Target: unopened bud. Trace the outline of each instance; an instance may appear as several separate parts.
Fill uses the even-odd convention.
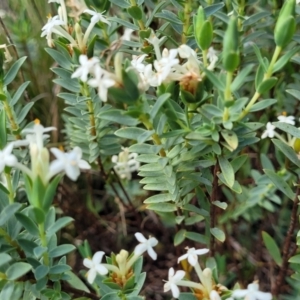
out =
[[[300,153],[300,139],[296,139],[293,146],[294,149],[297,154]]]
[[[281,10],[275,27],[274,34],[274,39],[277,46],[281,47],[285,47],[291,40],[295,32],[296,28],[296,22],[294,17],[295,13],[295,0],[287,0],[284,4]]]

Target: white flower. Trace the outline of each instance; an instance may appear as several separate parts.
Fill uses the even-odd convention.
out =
[[[145,58],[146,56],[147,58],[147,54],[144,54],[139,56],[133,55],[133,58],[131,62],[131,66],[135,69],[140,73],[144,72],[145,68],[145,64],[144,66],[143,62]]]
[[[112,158],[112,162],[116,164],[114,168],[117,173],[122,179],[127,178],[129,181],[131,178],[131,173],[138,170],[140,163],[135,158],[139,155],[136,153],[129,153],[128,148],[123,148],[123,151],[118,154],[120,155],[114,155]]]
[[[98,94],[100,98],[103,102],[107,102],[107,97],[108,89],[116,84],[116,82],[112,77],[112,75],[108,72],[102,69],[99,65],[95,65],[94,73],[94,77],[87,81],[89,85],[95,88],[98,88]]]
[[[135,247],[134,254],[138,256],[138,255],[142,255],[143,253],[147,251],[150,257],[154,260],[156,260],[157,256],[156,252],[153,249],[158,243],[157,239],[153,237],[151,237],[148,239],[147,239],[142,235],[144,234],[137,232],[139,233],[135,233],[135,235],[136,239],[141,243]]]
[[[275,129],[276,127],[269,122],[268,122],[266,126],[267,128],[263,133],[261,137],[263,139],[267,137],[273,138],[275,134]]]
[[[88,79],[88,74],[89,74],[94,70],[96,65],[99,63],[99,59],[95,57],[93,57],[90,59],[85,55],[80,55],[79,57],[80,67],[78,67],[76,71],[72,74],[71,78],[77,78],[79,77],[81,81],[86,82]]]
[[[271,293],[268,293],[259,291],[259,287],[257,283],[254,282],[254,283],[248,285],[247,289],[241,290],[237,290],[233,291],[232,296],[234,298],[242,298],[245,300],[271,300],[272,298],[272,297]]]
[[[0,150],[0,173],[2,173],[5,167],[6,166],[10,166],[10,167],[14,166],[17,162],[17,158],[12,154],[12,152],[14,145],[13,143],[9,143],[3,150]]]
[[[193,248],[188,248],[188,249],[187,253],[183,255],[178,258],[178,263],[183,260],[186,259],[187,259],[190,265],[195,266],[198,262],[198,255],[202,255],[208,253],[209,251],[209,249],[203,248],[205,249],[200,249],[196,250],[193,246]]]
[[[184,278],[185,274],[185,272],[181,270],[180,270],[175,273],[175,272],[174,268],[170,268],[169,271],[168,276],[168,280],[164,285],[164,292],[171,290],[172,294],[174,298],[178,298],[180,294],[179,288],[178,288],[177,284]]]
[[[219,294],[218,295],[217,291],[213,290],[210,292],[210,300],[221,300],[221,298]]]
[[[82,151],[80,147],[76,147],[70,152],[66,153],[56,148],[52,148],[50,149],[51,151],[57,159],[53,161],[50,165],[48,179],[62,171],[65,171],[66,175],[73,181],[77,180],[77,179],[80,174],[80,170],[78,169],[89,169],[91,168],[89,164],[84,160],[81,159],[82,155]]]
[[[87,9],[83,11],[85,12],[83,13],[87,13],[91,15],[92,16],[91,20],[91,24],[92,23],[94,24],[99,22],[100,21],[109,25],[110,25],[110,22],[107,20],[106,19],[103,15],[104,12],[100,13],[97,12],[93,10]]]
[[[295,125],[295,117],[293,116],[286,116],[282,115],[277,117],[280,123],[281,122],[286,123],[288,124]]]
[[[4,49],[4,58],[5,56],[4,64],[8,63],[13,60],[13,59],[10,53],[6,44],[2,44],[1,46],[0,44],[0,49]]]
[[[25,143],[30,144],[31,148],[34,144],[34,147],[37,147],[37,150],[41,151],[44,146],[44,139],[48,137],[50,135],[44,133],[57,129],[54,127],[45,127],[41,125],[39,120],[37,119],[33,122],[35,123],[33,127],[31,128],[27,128],[22,131],[23,134],[26,134],[26,140],[24,141],[20,141],[20,145],[24,145]],[[14,143],[16,144],[14,145],[19,144],[18,141]]]
[[[87,278],[89,283],[92,284],[94,281],[96,277],[97,273],[101,275],[105,275],[108,273],[108,269],[104,266],[101,263],[103,257],[105,253],[103,251],[99,251],[94,254],[92,259],[85,258],[83,261],[83,265],[88,268],[90,269],[87,274]]]
[[[213,47],[209,47],[207,55],[208,61],[209,59],[210,64],[207,68],[210,70],[213,70],[218,60],[217,51],[215,51]]]
[[[131,34],[135,31],[129,28],[125,28],[124,32],[120,39],[123,41],[130,41],[131,39]]]

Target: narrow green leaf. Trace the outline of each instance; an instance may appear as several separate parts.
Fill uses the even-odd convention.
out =
[[[226,210],[226,209],[228,205],[226,202],[222,202],[218,200],[211,202],[216,206],[224,210]]]
[[[277,189],[278,189],[283,193],[290,199],[294,201],[296,195],[295,194],[285,180],[274,172],[272,170],[264,169],[265,174],[266,174],[273,183]]]
[[[247,66],[240,72],[238,74],[234,80],[231,85],[231,91],[233,92],[239,89],[245,82],[246,77],[248,76],[251,71],[252,70],[253,70],[254,65],[251,64]]]
[[[30,82],[31,81],[27,81],[23,83],[18,89],[11,100],[9,104],[12,106],[14,106],[18,101],[25,90]]]
[[[252,112],[259,111],[264,109],[276,103],[278,101],[275,99],[264,99],[266,100],[262,100],[257,103],[254,104],[249,111]]]
[[[196,242],[204,244],[207,244],[208,240],[206,236],[198,233],[192,232],[186,232],[186,238],[187,238]]]
[[[281,130],[290,134],[294,137],[299,138],[300,138],[300,129],[292,125],[286,123],[280,122],[273,122],[275,123],[271,123],[277,127],[275,128],[281,129]]]
[[[226,182],[229,187],[233,187],[235,180],[234,172],[233,168],[227,159],[223,157],[219,157],[219,164],[223,175]]]
[[[294,149],[285,143],[280,140],[274,139],[272,139],[272,141],[279,150],[293,163],[297,166],[300,167],[300,161],[297,155],[296,154]]]
[[[67,225],[74,220],[73,218],[69,217],[63,217],[59,219],[51,226],[50,226],[46,232],[49,237],[50,237],[58,231]]]
[[[64,255],[76,249],[76,247],[70,244],[62,244],[64,245],[60,245],[53,249],[49,252],[49,257],[52,258]]]
[[[165,94],[161,95],[156,101],[150,112],[151,121],[152,120],[156,117],[156,116],[160,109],[163,105],[171,96],[170,92]]]
[[[282,265],[282,259],[279,248],[275,241],[274,240],[267,232],[263,231],[262,230],[262,235],[264,243],[269,253],[279,267],[280,266]]]
[[[225,83],[220,79],[212,72],[206,69],[204,70],[208,78],[219,91],[224,91],[225,89]]]
[[[0,226],[3,226],[18,210],[23,206],[19,203],[8,204],[1,212],[0,215]]]
[[[72,63],[71,58],[70,56],[69,60],[62,54],[58,51],[54,49],[50,48],[45,48],[45,50],[59,65],[65,69],[70,70],[72,70]]]
[[[6,123],[6,114],[4,109],[3,108],[0,112],[0,149],[2,149],[6,146],[7,140]]]
[[[6,253],[0,253],[0,266],[1,266],[11,261],[12,259],[12,257]]]
[[[177,210],[177,206],[175,204],[167,203],[153,203],[148,205],[147,204],[147,209],[159,212],[172,212]]]
[[[152,196],[148,198],[143,202],[147,204],[154,203],[160,203],[167,202],[172,200],[172,196],[169,194],[159,194]]]
[[[300,254],[298,254],[294,256],[289,259],[289,263],[291,263],[300,264]]]
[[[17,219],[31,235],[35,236],[39,236],[39,231],[37,226],[29,217],[24,214],[20,212],[18,214],[18,211],[15,215]]]
[[[22,57],[16,61],[5,75],[3,80],[3,84],[6,86],[12,82],[15,78],[20,68],[26,59],[28,57]]]

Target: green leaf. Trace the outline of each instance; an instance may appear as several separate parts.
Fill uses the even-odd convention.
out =
[[[252,46],[257,57],[259,61],[260,65],[260,66],[262,69],[262,71],[266,73],[267,71],[268,65],[264,59],[263,58],[261,54],[260,50],[256,44],[252,43]]]
[[[9,104],[12,106],[14,106],[18,101],[25,90],[30,82],[31,81],[27,81],[23,83],[18,89],[11,100]]]
[[[231,165],[226,158],[222,157],[219,157],[218,161],[223,175],[226,182],[229,187],[233,187],[235,180],[234,171]]]
[[[271,170],[265,169],[264,170],[265,173],[273,183],[277,189],[278,189],[283,193],[290,199],[293,201],[294,201],[296,195],[295,194],[290,187],[286,181],[281,177]]]
[[[226,237],[225,238],[225,233],[221,230],[220,229],[215,227],[216,228],[211,228],[210,231],[213,236],[218,240],[222,242],[224,242]]]
[[[121,110],[115,109],[112,109],[104,111],[100,113],[99,113],[97,117],[98,117],[101,119],[107,120],[120,124],[130,126],[135,126],[140,122],[137,120],[127,115],[124,115],[124,112]]]
[[[18,210],[23,206],[19,203],[13,203],[8,205],[1,211],[0,216],[0,226],[3,226]]]
[[[247,160],[249,156],[246,154],[244,154],[234,158],[231,162],[231,164],[233,168],[235,173],[244,165]]]
[[[71,271],[69,271],[65,273],[68,277],[68,279],[66,281],[73,287],[79,290],[85,291],[86,292],[90,292],[88,288],[83,282],[80,278]]]
[[[300,129],[296,128],[296,127],[286,123],[280,122],[273,122],[275,123],[271,123],[277,127],[275,128],[281,129],[281,130],[290,134],[294,137],[299,138],[300,138]]]
[[[15,78],[20,68],[26,59],[28,57],[22,57],[16,61],[5,75],[3,81],[4,86],[6,86],[12,82]]]
[[[216,206],[224,210],[226,210],[226,209],[228,205],[226,202],[221,202],[218,200],[211,202]]]
[[[44,198],[42,202],[44,211],[49,211],[50,208],[52,204],[54,197],[55,196],[57,187],[63,175],[58,175],[52,179],[48,185],[48,186],[44,194]]]
[[[49,257],[52,258],[64,255],[76,249],[76,247],[70,244],[62,244],[64,245],[60,245],[53,249],[49,252]]]
[[[177,246],[181,244],[185,239],[186,230],[184,229],[179,230],[175,235],[174,240],[174,246]]]
[[[152,121],[156,116],[160,109],[163,105],[171,96],[170,92],[165,94],[162,94],[155,102],[155,103],[150,112],[150,115]]]
[[[281,57],[278,60],[275,64],[273,68],[273,73],[277,72],[278,71],[285,66],[290,59],[299,51],[299,47],[294,47],[294,48],[286,53]]]
[[[291,263],[300,264],[300,254],[298,254],[296,255],[291,257],[288,262]]]
[[[274,87],[278,80],[279,79],[275,77],[271,77],[267,79],[266,79],[260,84],[259,85],[257,89],[257,92],[261,94],[262,94],[269,91],[270,89]]]
[[[18,214],[18,211],[15,215],[17,219],[31,235],[35,236],[39,236],[39,231],[37,226],[29,217],[24,214],[20,212]]]
[[[160,18],[168,21],[172,24],[176,24],[181,25],[183,24],[181,20],[179,20],[179,18],[172,12],[168,10],[162,10],[162,12],[156,14],[155,16],[156,18]]]
[[[189,232],[187,231],[185,235],[186,235],[186,239],[187,238],[194,241],[199,243],[206,244],[208,243],[208,240],[206,236],[198,233],[193,232]]]
[[[15,280],[21,277],[27,273],[32,269],[32,266],[30,264],[23,262],[18,262],[10,266],[6,272],[7,279],[10,280]]]
[[[270,16],[271,12],[267,11],[261,11],[263,12],[259,12],[250,16],[249,18],[245,19],[243,23],[243,27],[249,26],[260,21],[264,18]]]
[[[175,204],[167,203],[153,203],[146,206],[147,209],[159,212],[170,212],[175,211],[177,210],[177,206]]]
[[[278,101],[275,99],[264,99],[266,100],[262,100],[257,103],[254,104],[249,111],[249,112],[253,112],[262,110],[276,103]]]
[[[225,83],[220,79],[212,72],[206,69],[204,70],[208,78],[216,88],[220,91],[224,91],[225,89]]]
[[[279,248],[274,240],[267,232],[263,231],[262,232],[262,237],[265,245],[269,253],[279,267],[280,266],[282,265],[282,259]]]
[[[254,65],[253,64],[249,64],[251,65],[246,66],[243,70],[239,72],[235,79],[233,81],[231,85],[231,91],[233,92],[239,89],[245,82],[246,78],[253,69]]]
[[[64,227],[74,220],[73,218],[69,217],[63,217],[59,219],[52,225],[47,229],[46,234],[50,237],[62,228]]]
[[[66,59],[66,57],[58,51],[54,49],[50,48],[45,48],[45,50],[59,65],[63,68],[67,70],[72,70],[72,67],[71,56],[70,59]]]
[[[238,138],[235,132],[234,132],[230,130],[223,130],[222,129],[221,134],[229,146],[232,152],[233,151],[238,147]]]
[[[152,196],[148,198],[143,202],[147,204],[154,203],[160,203],[167,202],[172,200],[172,196],[169,194],[159,194]]]
[[[116,131],[115,130],[115,135],[119,137],[128,139],[133,140],[138,140],[138,137],[148,131],[144,129],[136,127],[128,127],[126,128],[122,128]]]
[[[12,257],[6,253],[0,253],[0,266],[2,266],[6,264],[12,260]]]
[[[139,29],[140,28],[136,25],[130,22],[124,20],[117,17],[111,17],[107,19],[110,21],[117,22],[117,23],[122,25],[126,27],[124,28],[129,28],[133,30],[134,31],[138,31]]]
[[[35,254],[36,258],[40,258],[48,249],[45,247],[39,246],[33,249],[34,256]]]
[[[45,265],[41,265],[37,267],[34,272],[36,280],[39,280],[46,276],[49,272],[49,267]]]
[[[223,3],[212,4],[214,5],[209,5],[204,8],[205,16],[208,17],[215,14],[218,11],[222,8],[223,8],[225,4],[222,2]]]
[[[300,167],[300,161],[293,148],[289,146],[285,143],[280,140],[274,139],[272,139],[272,141],[279,150],[293,163],[297,166]]]
[[[69,265],[63,264],[57,264],[59,265],[52,266],[50,269],[49,274],[61,274],[66,272],[72,269],[71,268]]]
[[[132,6],[127,9],[127,10],[131,17],[136,20],[141,20],[143,15],[142,10],[137,6]]]
[[[300,91],[299,90],[291,89],[287,89],[286,92],[287,92],[297,99],[300,100]]]

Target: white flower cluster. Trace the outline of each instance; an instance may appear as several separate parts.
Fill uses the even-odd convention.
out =
[[[192,92],[193,92],[198,82],[202,80],[200,69],[202,62],[199,60],[195,51],[187,45],[182,45],[177,49],[173,49],[169,50],[165,48],[161,54],[159,45],[162,41],[162,39],[158,39],[155,34],[153,34],[148,40],[153,46],[155,51],[156,59],[152,64],[144,64],[144,61],[148,54],[144,54],[140,56],[133,56],[131,63],[132,68],[136,70],[140,77],[139,88],[146,91],[151,87],[155,87],[159,86],[163,83],[166,83],[172,81],[179,81],[183,88]],[[214,68],[218,58],[214,49],[210,48],[207,56],[210,62],[208,69],[212,70]],[[179,58],[186,59],[185,63],[181,64]]]
[[[270,122],[268,122],[266,126],[267,127],[265,131],[263,133],[261,137],[262,139],[267,138],[267,137],[272,138],[276,135],[276,131],[275,130],[276,126],[275,126]],[[291,125],[295,125],[295,117],[293,116],[288,116],[282,115],[277,117],[279,122],[286,123]]]
[[[169,268],[168,280],[164,286],[164,292],[171,291],[174,298],[179,298],[180,292],[178,286],[182,286],[189,287],[194,290],[199,290],[205,299],[214,300],[221,300],[221,295],[223,291],[227,291],[226,287],[219,285],[215,285],[212,278],[212,273],[211,269],[205,268],[203,272],[198,261],[198,255],[202,255],[207,253],[210,249],[201,249],[189,248],[187,253],[178,258],[178,263],[183,260],[187,260],[191,266],[193,266],[198,276],[201,283],[196,283],[188,280],[184,280],[185,275],[185,271],[180,270],[175,272],[174,268]],[[237,289],[232,292],[231,297],[226,298],[225,300],[231,300],[244,298],[242,299],[246,300],[272,300],[272,294],[259,291],[259,285],[255,282],[248,285],[248,288],[244,290]]]
[[[22,130],[22,134],[26,134],[25,140],[18,141],[9,143],[3,150],[0,150],[0,172],[1,174],[6,166],[13,167],[20,169],[24,173],[31,177],[33,180],[39,176],[46,185],[53,176],[64,171],[68,177],[73,181],[77,180],[80,173],[79,169],[90,169],[90,165],[86,161],[81,159],[82,155],[82,151],[79,147],[75,147],[72,151],[66,153],[56,148],[51,148],[50,150],[56,158],[56,159],[49,164],[49,153],[48,149],[44,147],[44,139],[48,137],[48,135],[44,133],[57,129],[54,127],[50,127],[44,128],[37,119],[33,127]],[[14,147],[24,146],[29,145],[31,160],[31,167],[30,169],[26,166],[18,162],[17,157],[12,152]]]
[[[107,95],[108,89],[116,84],[116,77],[114,74],[110,73],[105,70],[101,68],[100,63],[98,58],[94,57],[88,59],[87,55],[80,55],[79,60],[80,65],[72,75],[71,78],[79,78],[83,82],[87,82],[87,84],[94,88],[97,88],[99,97],[103,102],[107,102]],[[91,75],[92,77],[88,79],[88,75]]]
[[[114,273],[120,278],[126,278],[127,273],[128,273],[133,265],[142,254],[147,251],[150,257],[154,260],[158,257],[153,248],[158,244],[157,238],[151,237],[147,239],[139,232],[134,235],[140,243],[140,244],[135,247],[134,253],[129,259],[129,254],[126,250],[121,250],[119,254],[115,256],[118,266],[102,263],[102,259],[105,253],[103,251],[99,251],[94,254],[92,258],[86,258],[82,261],[84,266],[89,269],[86,275],[89,283],[92,284],[98,274],[102,275],[106,275],[110,271]]]
[[[132,175],[131,176],[132,172],[137,171],[140,165],[140,164],[136,159],[138,155],[137,153],[129,153],[128,148],[121,148],[124,150],[117,155],[112,156],[112,162],[115,164],[114,169],[120,177],[121,178],[130,180]]]

